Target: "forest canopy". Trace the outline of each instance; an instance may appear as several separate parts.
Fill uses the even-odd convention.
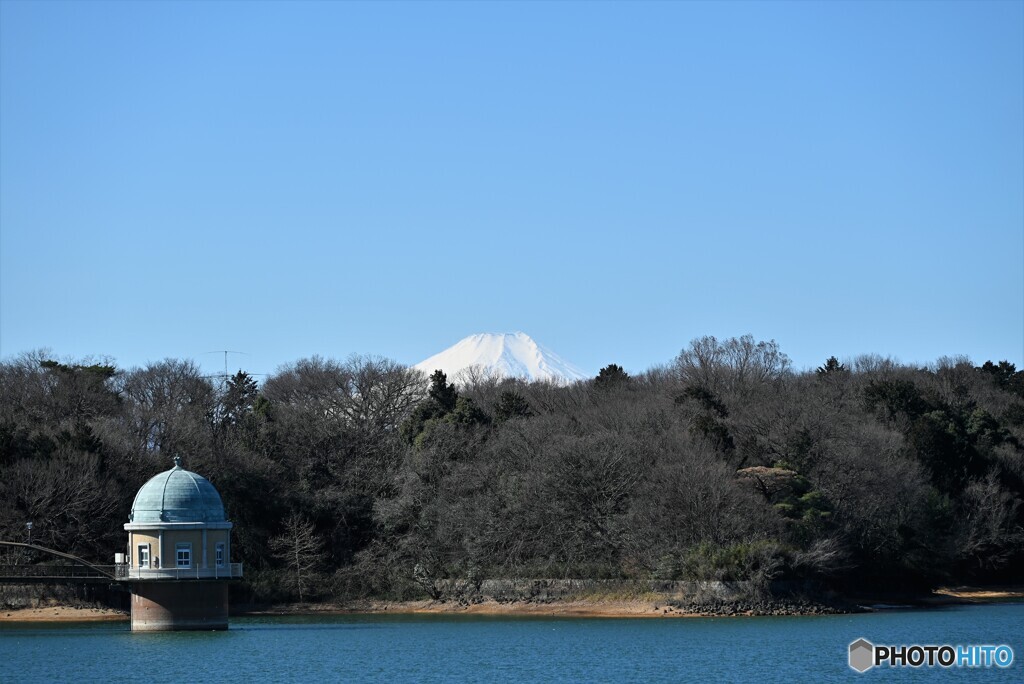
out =
[[[565,386],[479,376],[458,387],[439,371],[429,376],[384,358],[356,356],[343,361],[314,357],[287,364],[261,384],[245,373],[211,380],[192,361],[170,359],[131,369],[31,352],[0,364],[0,539],[22,541],[31,520],[35,542],[105,563],[126,544],[123,528],[137,488],[178,456],[218,487],[234,527],[233,560],[245,563],[247,596],[259,600],[424,595],[441,579],[528,578],[795,580],[848,590],[883,582],[894,588],[1007,581],[1024,560],[1024,376],[1012,363],[944,358],[926,367],[912,367],[878,356],[824,360],[814,371],[796,372],[777,344],[744,338],[698,338],[666,365],[632,376],[612,362],[592,380]]]

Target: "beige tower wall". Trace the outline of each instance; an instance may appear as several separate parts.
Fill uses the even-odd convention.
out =
[[[133,567],[138,567],[138,546],[144,544],[150,544],[150,557],[151,567],[155,567],[156,559],[160,557],[159,540],[157,533],[153,532],[129,532],[129,538],[130,562]]]
[[[202,538],[203,530],[165,530],[163,536],[163,553],[161,553],[159,533],[155,531],[129,531],[129,546],[130,564],[134,567],[138,567],[138,546],[142,544],[150,544],[151,567],[156,568],[156,559],[160,559],[160,568],[174,568],[176,564],[176,543],[191,543],[193,551],[192,567],[202,567],[203,553]],[[215,529],[206,531],[206,554],[208,568],[214,568],[216,560],[216,543],[225,543],[225,566],[230,563],[230,530]]]
[[[218,542],[225,544],[225,557],[224,559],[225,567],[230,567],[230,557],[229,530],[207,530],[207,556],[209,568],[214,568],[216,564],[216,546]]]
[[[177,530],[166,530],[163,537],[165,560],[164,568],[171,568],[176,567],[176,543],[190,543],[192,547],[192,567],[202,567],[202,532],[198,530],[181,531]]]

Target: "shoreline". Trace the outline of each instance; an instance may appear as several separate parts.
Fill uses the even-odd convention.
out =
[[[4,609],[0,610],[0,622],[51,622],[55,623],[70,622],[128,621],[130,616],[127,612],[109,608],[84,608],[60,605],[32,608]]]
[[[778,599],[752,603],[741,601],[707,605],[681,605],[669,596],[628,599],[589,597],[544,602],[483,600],[475,602],[434,600],[394,601],[368,599],[345,603],[286,604],[244,608],[231,613],[232,617],[307,615],[345,615],[376,614],[411,615],[419,614],[536,617],[610,618],[677,618],[787,616],[811,616],[863,611],[872,612],[877,610],[978,604],[1007,600],[1024,599],[1024,586],[998,587],[941,587],[926,596],[884,597],[858,597],[849,601],[850,610],[837,609],[821,604],[811,604]],[[75,622],[128,621],[128,612],[108,608],[88,608],[54,605],[41,607],[0,610],[0,622]]]
[[[958,587],[941,587],[934,590],[933,595],[953,598],[971,602],[983,602],[987,600],[1016,599],[1024,598],[1024,586],[996,586],[984,588],[980,587],[962,586]]]
[[[344,605],[332,604],[295,604],[240,611],[237,616],[284,615],[344,615],[377,614],[412,615],[417,614],[503,616],[565,617],[622,618],[701,617],[701,615],[673,607],[666,601],[634,600],[572,600],[541,603],[524,601],[501,602],[488,600],[472,603],[426,599],[415,601],[394,601],[366,600]]]

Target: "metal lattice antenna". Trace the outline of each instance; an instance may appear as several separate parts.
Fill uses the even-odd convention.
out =
[[[223,374],[216,374],[205,377],[214,378],[219,378],[222,382],[226,382],[230,377],[228,370],[228,354],[232,354],[249,355],[245,352],[232,350],[215,350],[213,351],[206,352],[206,354],[224,354],[224,369]]]
[[[232,354],[249,355],[249,353],[240,351],[230,350],[213,350],[205,353],[208,354],[224,354],[224,372],[202,376],[207,379],[216,380],[221,391],[226,390],[228,382],[232,377],[228,369],[228,354]],[[245,374],[250,377],[263,377],[268,374],[262,373],[252,373],[245,370]],[[243,372],[240,367],[239,372]]]
[[[248,353],[246,352],[230,350],[215,350],[206,353],[208,354],[219,353],[217,354],[223,353],[224,357],[224,372],[225,376],[228,375],[228,354],[233,354],[248,355]]]

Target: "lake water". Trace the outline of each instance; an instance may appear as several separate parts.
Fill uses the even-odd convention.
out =
[[[0,623],[0,682],[211,682],[226,681],[322,682],[345,681],[486,682],[497,681],[566,682],[763,682],[842,681],[883,677],[888,680],[1024,681],[1024,602],[992,605],[815,617],[657,619],[605,619],[523,618],[433,615],[414,616],[370,615],[234,618],[228,632],[130,633],[126,623]],[[860,676],[847,666],[847,645],[861,636],[877,644],[1009,644],[1015,652],[1015,662],[1009,669],[874,669]]]

